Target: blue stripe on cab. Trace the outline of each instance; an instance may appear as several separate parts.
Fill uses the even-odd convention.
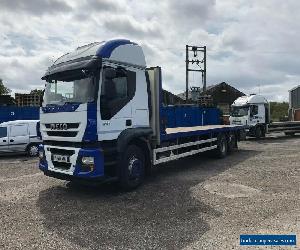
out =
[[[129,41],[131,40],[123,39],[115,39],[113,40],[107,41],[107,42],[102,45],[104,46],[102,46],[97,50],[96,55],[103,58],[108,58],[110,57],[113,50],[122,45],[130,44],[137,45],[136,43]]]

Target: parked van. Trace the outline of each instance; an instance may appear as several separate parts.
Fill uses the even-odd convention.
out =
[[[39,123],[39,120],[17,120],[15,121],[11,121],[5,122],[0,124],[0,153],[26,152],[30,156],[38,156],[38,146],[41,142]]]

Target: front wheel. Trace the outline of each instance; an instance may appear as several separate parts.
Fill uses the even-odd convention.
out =
[[[261,127],[257,126],[255,130],[255,136],[258,140],[259,139],[262,137],[263,133]]]
[[[30,144],[27,148],[27,152],[28,156],[33,157],[37,156],[38,154],[38,145],[34,144]]]
[[[119,164],[120,174],[120,186],[126,190],[130,190],[135,188],[139,186],[143,182],[145,174],[145,157],[143,151],[138,147],[134,145],[129,145],[128,147],[121,157]]]

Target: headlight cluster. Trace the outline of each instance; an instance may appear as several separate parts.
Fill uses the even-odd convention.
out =
[[[82,157],[82,163],[85,165],[93,165],[94,163],[94,157]]]
[[[83,156],[81,160],[82,164],[81,167],[82,171],[86,172],[90,172],[94,170],[94,157],[91,157]]]

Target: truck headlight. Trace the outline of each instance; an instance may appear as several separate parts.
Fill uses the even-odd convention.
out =
[[[94,157],[82,157],[82,164],[87,165],[94,165]]]
[[[44,158],[44,151],[43,150],[39,150],[39,158],[42,159]]]

